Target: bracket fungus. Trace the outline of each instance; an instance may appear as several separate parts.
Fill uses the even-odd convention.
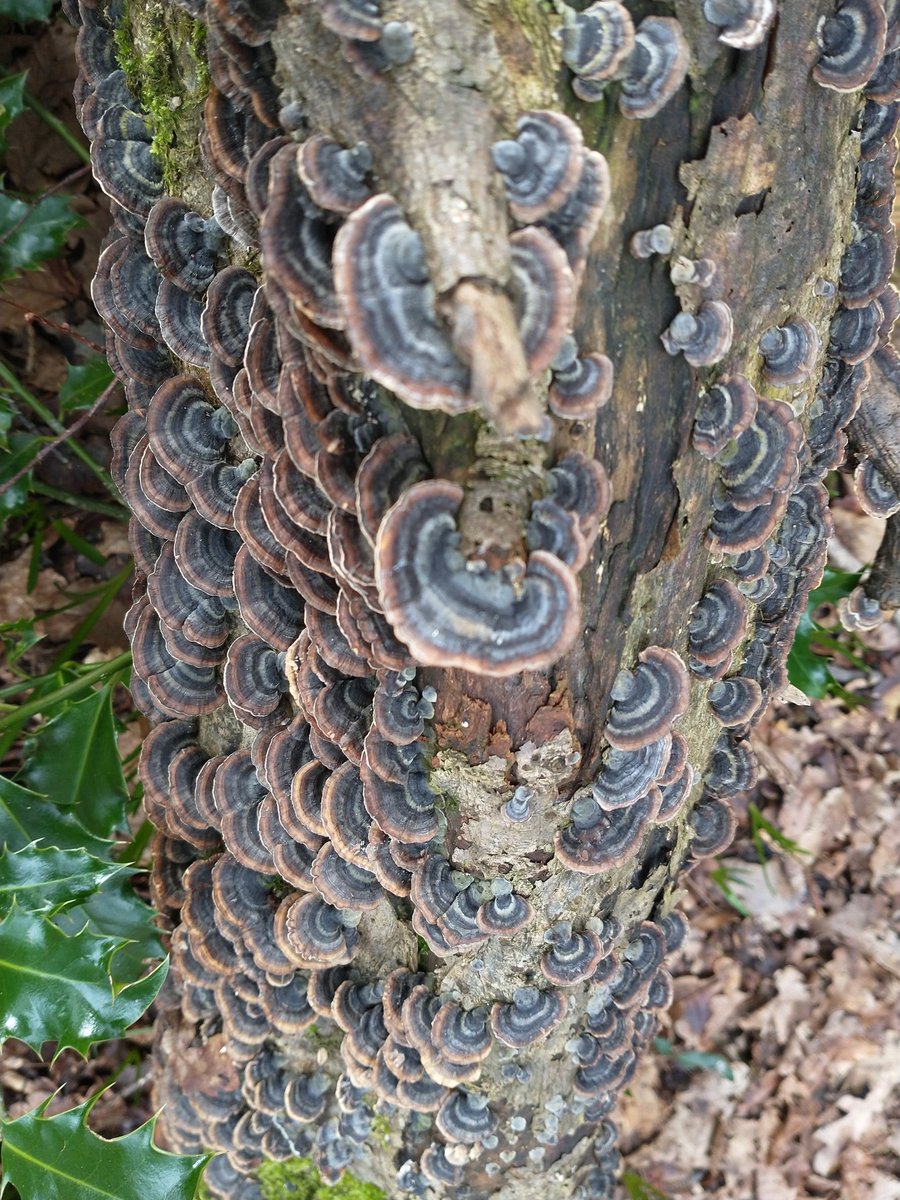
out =
[[[690,62],[690,51],[679,22],[676,18],[650,16],[645,18],[636,29],[634,46],[624,65],[619,104],[622,114],[628,118],[646,119],[655,115],[666,105],[683,83]]]
[[[821,17],[817,29],[817,41],[822,54],[813,69],[813,77],[821,86],[843,92],[856,91],[867,83],[884,55],[887,29],[887,24],[883,0],[839,0],[833,15]]]
[[[733,321],[730,307],[723,301],[710,300],[703,303],[695,314],[683,311],[677,315],[660,337],[667,354],[674,356],[680,352],[691,365],[696,367],[712,365],[722,360],[730,349],[733,337]]]
[[[820,347],[820,339],[814,326],[803,318],[794,317],[783,325],[765,331],[760,339],[759,346],[765,364],[764,371],[769,382],[776,386],[787,386],[800,383],[809,376],[817,359]]]
[[[548,664],[561,656],[574,640],[578,622],[577,588],[574,575],[559,559],[542,550],[533,551],[515,584],[503,570],[482,569],[461,555],[455,518],[463,499],[463,490],[448,481],[434,480],[412,485],[389,511],[379,527],[375,558],[377,585],[382,606],[396,633],[420,662],[446,666],[460,666],[478,673],[508,675]]]
[[[621,670],[611,690],[612,703],[604,734],[611,746],[622,751],[637,751],[669,733],[672,722],[686,711],[689,699],[689,675],[683,662],[673,650],[653,646],[640,653],[637,666],[632,670]]]
[[[718,39],[725,44],[741,50],[751,49],[761,44],[765,39],[776,14],[776,0],[704,0],[703,11],[705,19],[719,28]]]

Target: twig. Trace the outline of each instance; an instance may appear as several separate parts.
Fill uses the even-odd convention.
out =
[[[77,433],[97,414],[116,389],[120,386],[119,380],[115,379],[97,398],[90,408],[81,414],[72,425],[65,429],[51,441],[45,444],[30,462],[26,464],[0,487],[0,497],[10,490],[19,480],[31,471],[45,458],[57,448]]]
[[[5,296],[0,296],[0,302],[15,308],[23,314],[25,324],[39,324],[47,329],[71,338],[97,353],[101,354],[105,352],[105,347],[77,332],[68,322],[58,323],[33,311],[25,306]]]

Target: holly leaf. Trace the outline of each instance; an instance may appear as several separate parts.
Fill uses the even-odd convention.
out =
[[[47,21],[53,6],[54,0],[0,0],[0,16],[7,17],[20,23],[36,20]]]
[[[66,908],[56,914],[53,921],[62,931],[69,934],[76,933],[86,925],[92,932],[119,939],[121,948],[114,953],[110,962],[110,972],[115,985],[126,984],[140,977],[146,969],[147,959],[162,959],[164,952],[158,931],[152,923],[155,912],[135,894],[129,879],[123,875],[111,880],[102,891],[88,897],[82,902]]]
[[[111,687],[105,686],[81,701],[72,703],[37,732],[23,777],[26,784],[58,805],[75,808],[79,821],[93,834],[105,838],[124,824],[129,797],[120,762],[111,705]]]
[[[145,1012],[161,987],[168,969],[167,958],[147,976],[114,992],[110,977],[110,961],[123,942],[118,938],[101,936],[87,927],[73,936],[67,936],[45,915],[26,912],[15,906],[0,925],[0,1043],[11,1037],[19,1038],[39,1054],[44,1041],[56,1042],[56,1054],[69,1047],[85,1055],[94,1042],[117,1038]]]
[[[28,204],[0,192],[0,279],[12,277],[20,271],[36,268],[45,260],[55,255],[62,248],[66,236],[82,219],[71,210],[69,197],[60,196],[46,196],[34,204]]]
[[[6,140],[5,136],[7,127],[24,109],[24,89],[27,72],[23,72],[19,74],[0,79],[0,155],[6,151]]]
[[[67,378],[59,390],[60,410],[64,415],[90,407],[115,379],[105,357],[95,357],[83,364],[67,364]]]
[[[151,1143],[156,1116],[126,1136],[110,1140],[99,1137],[86,1124],[92,1101],[48,1118],[43,1116],[47,1103],[13,1121],[0,1118],[2,1131],[3,1175],[0,1185],[0,1197],[10,1184],[22,1195],[47,1200],[194,1200],[202,1172],[209,1156],[174,1155],[160,1150]]]
[[[8,914],[15,902],[23,911],[34,913],[51,913],[67,905],[90,897],[117,875],[135,874],[134,868],[95,857],[79,849],[41,848],[34,843],[16,851],[4,850],[0,855],[0,917]]]
[[[102,857],[109,849],[109,841],[91,835],[70,811],[59,809],[42,796],[0,775],[0,843],[12,850],[20,850],[34,841],[62,849],[81,849]]]

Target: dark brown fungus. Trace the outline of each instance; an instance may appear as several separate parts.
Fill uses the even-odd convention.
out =
[[[313,607],[307,606],[305,620],[313,644],[317,652],[328,666],[347,676],[364,677],[370,675],[370,669],[366,660],[355,653],[334,617]]]
[[[735,676],[713,683],[708,694],[708,701],[718,720],[726,727],[740,726],[752,721],[762,707],[763,701],[762,690],[756,680],[739,676]]]
[[[374,547],[378,528],[386,512],[409,486],[423,480],[428,474],[418,442],[408,434],[396,433],[377,440],[360,465],[355,480],[357,518],[362,530]]]
[[[291,143],[277,152],[270,161],[269,202],[261,221],[259,233],[260,251],[266,272],[284,291],[292,304],[314,321],[328,328],[341,328],[344,322],[335,298],[335,281],[332,275],[332,252],[337,225],[311,199],[297,172],[297,146]]]
[[[170,764],[181,750],[196,745],[196,726],[192,721],[169,720],[155,727],[144,740],[139,769],[139,775],[144,791],[143,805],[147,815],[157,828],[174,836],[174,831],[169,829],[167,818],[168,777]]]
[[[866,85],[865,90],[866,97],[881,105],[888,105],[900,99],[900,51],[897,47],[895,39],[889,39],[886,53]]]
[[[366,761],[360,763],[360,773],[363,783],[366,809],[385,833],[401,842],[415,844],[428,842],[437,835],[438,827],[437,814],[435,808],[435,794],[430,787],[425,773],[422,769],[411,770],[404,782],[389,782],[378,777]]]
[[[514,892],[507,880],[499,879],[494,881],[491,888],[492,896],[479,907],[475,918],[479,929],[490,936],[499,937],[509,937],[522,930],[530,921],[533,915],[533,909],[529,902]]]
[[[851,591],[849,596],[841,597],[838,603],[838,613],[842,628],[852,632],[875,629],[883,622],[885,615],[878,601],[867,597],[863,588],[858,586]]]
[[[771,535],[783,516],[787,497],[787,493],[779,493],[767,504],[760,504],[748,510],[739,509],[726,500],[714,501],[714,513],[708,536],[708,542],[713,553],[736,554],[761,546]]]
[[[592,789],[592,794],[602,809],[609,811],[626,806],[646,795],[665,767],[670,755],[671,735],[665,734],[657,740],[649,743],[636,750],[619,750],[613,747],[606,754]]]
[[[541,957],[540,965],[543,975],[555,986],[572,986],[590,978],[604,954],[603,944],[596,934],[587,930],[574,932],[569,924],[560,930],[553,926],[545,935],[544,940],[550,942],[550,947]]]
[[[670,226],[665,224],[659,224],[649,229],[637,231],[632,237],[629,243],[629,250],[633,257],[641,259],[649,258],[655,255],[665,256],[671,253],[674,245],[674,239],[673,232]]]
[[[755,549],[746,551],[734,557],[730,565],[732,571],[743,584],[756,581],[764,576],[769,565],[769,551],[764,545]]]
[[[543,499],[532,503],[530,516],[526,526],[526,543],[529,549],[546,551],[562,561],[575,572],[580,571],[587,560],[589,548],[582,534],[575,514],[561,507],[554,499]]]
[[[219,528],[227,530],[234,530],[234,508],[241,489],[248,478],[257,471],[257,462],[249,458],[238,464],[223,462],[215,463],[208,467],[195,478],[186,483],[185,487],[197,511],[205,520]]]
[[[109,281],[112,299],[117,311],[124,316],[125,320],[156,344],[159,336],[159,326],[155,311],[161,279],[156,267],[137,245],[129,241],[126,249],[119,253],[110,264]]]
[[[598,0],[582,12],[575,12],[566,5],[563,9],[562,59],[576,76],[595,81],[607,81],[613,79],[634,48],[635,40],[634,27],[629,12],[619,0]]]
[[[597,353],[579,356],[574,338],[566,337],[552,364],[553,378],[549,391],[548,404],[555,415],[566,420],[586,421],[592,419],[597,409],[606,404],[612,395],[613,383],[613,368],[611,360],[607,356]]]
[[[810,375],[820,351],[820,341],[818,333],[814,326],[804,318],[794,317],[783,325],[771,328],[765,331],[759,341],[759,348],[764,360],[764,373],[771,384],[781,387],[800,383]]]
[[[556,857],[571,870],[584,874],[595,874],[610,870],[627,862],[636,854],[648,825],[658,814],[661,801],[659,789],[653,786],[646,795],[625,808],[605,813],[591,796],[582,797],[573,804],[571,811],[572,822],[557,834],[555,846]]]
[[[321,809],[321,820],[337,852],[349,862],[361,867],[368,866],[368,842],[372,819],[364,804],[363,789],[358,769],[352,763],[347,762],[330,774],[322,790]]]
[[[581,283],[591,243],[611,194],[611,182],[608,164],[603,156],[595,151],[585,151],[582,156],[582,169],[575,189],[561,206],[540,221],[539,225],[549,230],[564,250],[577,286]]]
[[[881,330],[884,314],[880,301],[874,298],[865,306],[853,309],[840,306],[834,315],[829,329],[830,335],[829,350],[850,364],[858,364],[869,358],[878,347],[881,337]]]
[[[315,135],[301,145],[297,159],[298,171],[315,204],[324,209],[346,215],[352,212],[369,198],[371,190],[365,182],[366,175],[372,166],[372,155],[365,143],[360,143],[351,148],[345,148],[333,139],[324,135]]]
[[[336,238],[334,250],[334,278],[353,348],[368,373],[410,403],[420,407],[456,412],[474,408],[477,402],[469,395],[469,369],[456,355],[448,335],[438,321],[421,238],[406,222],[399,206],[388,194],[376,195],[350,216]]]
[[[612,498],[612,491],[608,476],[602,465],[595,459],[589,458],[579,451],[571,451],[556,462],[549,472],[552,495],[557,504],[577,517],[582,534],[588,547],[592,545],[598,533],[600,524],[608,512]]]
[[[206,0],[207,16],[221,23],[231,36],[238,41],[250,46],[259,46],[269,41],[274,31],[278,17],[285,10],[281,0]]]
[[[883,0],[839,0],[833,15],[820,18],[817,30],[817,42],[822,53],[812,72],[814,80],[824,87],[843,92],[855,91],[865,85],[874,72],[884,53],[886,38],[886,18]]]
[[[223,676],[224,691],[239,721],[246,715],[253,717],[264,717],[277,710],[287,686],[283,668],[279,661],[279,656],[268,643],[248,633],[238,638],[229,646]]]
[[[320,848],[312,867],[312,876],[317,890],[328,903],[340,909],[350,909],[362,911],[374,909],[380,902],[384,895],[383,889],[372,872],[342,858],[331,844],[327,843]]]
[[[445,666],[459,666],[480,673],[508,675],[549,665],[570,647],[578,629],[579,611],[575,577],[564,564],[542,550],[530,554],[524,574],[515,588],[503,571],[473,568],[461,555],[455,517],[464,497],[462,489],[449,481],[435,480],[413,485],[392,508],[379,528],[375,559],[377,585],[384,612],[398,636],[420,662]]]
[[[241,366],[250,328],[250,313],[257,288],[257,281],[251,273],[239,267],[229,266],[216,273],[208,288],[200,320],[201,330],[212,353],[229,366],[237,367]]]
[[[234,507],[235,532],[244,542],[257,563],[280,581],[287,577],[286,551],[274,536],[265,521],[260,504],[260,476],[256,475],[247,480],[241,489]]]
[[[216,261],[223,238],[223,232],[215,219],[206,219],[194,212],[183,201],[165,196],[154,205],[147,218],[144,234],[147,253],[162,276],[186,291],[197,294],[204,293],[215,275]]]
[[[280,585],[254,560],[247,546],[242,546],[235,557],[234,576],[234,588],[241,616],[249,630],[265,641],[276,650],[287,651],[299,635],[303,625],[303,604],[292,588]]]
[[[878,154],[884,144],[893,138],[900,118],[900,101],[883,105],[868,99],[863,109],[860,125],[861,138],[860,153],[861,160],[865,161]]]
[[[443,1143],[433,1142],[423,1151],[419,1163],[422,1174],[428,1182],[439,1187],[449,1187],[455,1189],[462,1183],[464,1171],[463,1166],[452,1164],[447,1155],[447,1148]]]
[[[660,805],[655,819],[660,823],[668,822],[680,813],[692,790],[697,777],[694,768],[689,764],[685,763],[679,774],[666,783],[660,783]]]
[[[285,897],[275,916],[275,936],[278,945],[290,962],[300,967],[321,969],[350,962],[355,952],[358,936],[355,924],[346,923],[341,913],[317,895],[312,893]]]
[[[191,508],[191,502],[182,484],[178,483],[159,463],[148,445],[140,456],[138,467],[138,478],[140,486],[150,503],[169,512],[184,513]]]
[[[693,858],[700,859],[711,857],[723,852],[733,840],[737,822],[735,815],[729,804],[711,797],[702,799],[691,812],[690,823],[692,834],[690,845],[690,852]]]
[[[711,795],[721,798],[730,797],[746,791],[755,784],[757,776],[757,767],[755,757],[749,745],[745,742],[739,741],[732,735],[726,732],[721,735],[716,743],[703,779],[704,786]]]
[[[799,467],[799,454],[803,439],[802,429],[790,406],[782,401],[759,398],[756,416],[745,431],[715,456],[729,504],[739,509],[748,510],[769,503],[775,494],[787,490],[796,478]]]
[[[513,233],[509,239],[512,277],[510,286],[516,319],[529,373],[538,374],[548,368],[556,356],[573,319],[575,302],[575,285],[565,251],[548,231],[538,227],[529,227]]]
[[[853,222],[851,242],[844,251],[841,261],[840,274],[840,295],[842,303],[849,308],[863,307],[883,292],[890,279],[896,254],[896,236],[892,228],[882,230],[872,215],[879,210],[870,210],[866,217],[860,216]]]
[[[886,144],[879,153],[866,160],[860,162],[857,183],[856,204],[859,209],[872,209],[892,202],[895,194],[894,172],[896,167],[898,150],[895,142]]]
[[[193,587],[182,577],[175,561],[172,543],[167,542],[161,551],[154,570],[147,579],[148,596],[155,611],[163,622],[203,646],[218,647],[226,640],[230,624],[228,615],[219,598],[207,596]]]
[[[496,142],[491,151],[494,164],[503,176],[511,214],[523,224],[531,223],[547,216],[562,205],[575,189],[582,170],[583,140],[578,126],[564,114],[551,111],[537,111],[524,114],[517,120],[517,139]]]
[[[199,382],[192,377],[179,375],[166,380],[155,392],[147,411],[147,432],[150,445],[157,460],[181,484],[191,483],[210,466],[222,461],[225,445],[236,432],[236,425],[227,410],[213,407]]]
[[[437,953],[444,954],[478,945],[487,940],[488,935],[479,928],[476,918],[479,911],[480,889],[475,885],[471,885],[459,893],[453,902],[436,924],[438,939],[432,939],[430,929],[424,934],[434,947]]]
[[[533,1045],[543,1040],[559,1025],[566,1013],[567,1003],[565,995],[554,989],[542,990],[531,986],[515,988],[512,1003],[495,1003],[491,1010],[491,1028],[495,1037],[506,1045],[517,1048]]]
[[[140,315],[140,296],[136,307],[124,284],[132,272],[126,272],[118,276],[118,292],[114,291],[112,280],[113,272],[122,260],[133,256],[138,259],[147,257],[127,238],[123,237],[113,241],[101,253],[91,287],[91,295],[98,313],[122,342],[134,348],[149,351],[157,344],[159,336],[158,325],[154,325],[151,332],[145,332],[147,313]],[[132,310],[139,312],[140,326],[132,316]],[[156,286],[158,289],[159,279],[157,274]],[[155,319],[155,312],[148,315]]]
[[[488,1055],[492,1047],[488,1010],[479,1007],[467,1010],[454,1003],[442,1005],[435,1014],[431,1027],[431,1040],[439,1055],[451,1063],[466,1066],[482,1062]]]
[[[730,307],[724,301],[710,300],[703,303],[695,314],[684,311],[677,316],[660,338],[667,353],[673,356],[681,352],[690,364],[697,367],[713,365],[723,359],[730,348],[733,336],[733,322]]]
[[[381,0],[318,0],[318,7],[324,24],[335,33],[345,38],[361,41],[376,41],[382,37],[384,25]]]
[[[746,50],[760,45],[766,37],[776,14],[776,0],[704,0],[703,10],[706,20],[719,28],[718,40],[738,49]]]
[[[453,902],[460,890],[453,878],[453,872],[448,860],[436,854],[429,854],[413,872],[410,897],[413,904],[431,923],[436,922],[447,910]]]
[[[630,118],[646,119],[652,117],[664,107],[682,84],[689,66],[690,51],[679,22],[675,18],[657,17],[646,17],[637,28],[634,47],[625,64],[625,73],[622,79],[619,106],[623,115]]]
[[[877,468],[870,459],[864,459],[857,466],[853,476],[854,490],[858,501],[865,512],[872,516],[884,518],[891,517],[900,510],[900,495],[891,482]]]
[[[456,1089],[449,1094],[436,1113],[435,1122],[437,1129],[449,1143],[476,1144],[492,1134],[497,1124],[497,1118],[489,1104],[487,1095],[462,1089]]]
[[[373,699],[373,725],[382,738],[398,746],[405,746],[415,741],[424,732],[424,723],[434,715],[434,701],[436,697],[434,689],[426,688],[419,692],[405,673],[387,672],[380,680]]]
[[[160,285],[156,303],[156,314],[163,340],[175,356],[195,366],[208,368],[210,360],[210,350],[202,331],[201,324],[202,304],[196,297],[164,278]]]
[[[661,786],[670,783],[682,773],[687,762],[688,750],[687,742],[681,734],[674,732],[670,735],[670,745],[668,757],[664,766],[658,776],[657,781]]]
[[[720,578],[711,584],[693,610],[688,625],[688,644],[692,657],[701,663],[711,665],[721,661],[740,644],[746,634],[748,618],[748,608],[746,600],[734,583]]]
[[[610,693],[613,701],[604,733],[610,744],[620,750],[638,750],[668,733],[673,721],[686,711],[689,698],[689,675],[683,662],[673,650],[659,647],[649,647],[640,653],[638,664],[633,671],[621,670]]]
[[[222,838],[234,859],[249,871],[264,874],[274,874],[274,866],[270,852],[261,839],[258,823],[260,805],[266,793],[259,780],[249,752],[241,750],[227,755],[217,768],[212,783],[213,802],[220,817]]]
[[[665,939],[661,930],[651,921],[643,921],[624,950],[623,956],[645,980],[654,977],[662,965],[666,952]]]
[[[135,114],[129,114],[137,118],[135,122],[122,125],[117,132],[108,119],[104,122],[106,136],[100,136],[100,130],[91,145],[91,164],[94,177],[103,191],[126,211],[145,218],[163,192],[161,167],[151,151],[151,137],[142,120]],[[119,105],[118,109],[108,110],[107,117],[116,112],[126,115],[127,111]],[[121,137],[122,132],[132,136]]]

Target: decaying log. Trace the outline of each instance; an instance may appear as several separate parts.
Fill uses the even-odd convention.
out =
[[[135,516],[135,698],[154,726],[141,759],[147,811],[159,829],[153,891],[171,934],[173,972],[156,1052],[163,1132],[173,1149],[217,1151],[208,1179],[214,1196],[254,1197],[260,1161],[310,1155],[328,1180],[348,1169],[396,1194],[567,1200],[613,1194],[617,1161],[610,1112],[671,993],[663,961],[685,934],[675,909],[682,872],[727,845],[734,823],[728,800],[754,782],[747,732],[787,682],[785,662],[796,625],[822,572],[829,520],[823,476],[843,459],[848,422],[872,457],[880,425],[867,360],[890,336],[894,21],[872,0],[855,23],[831,2],[677,0],[664,18],[645,4],[543,5],[524,0],[132,0],[67,2],[81,30],[81,107],[98,179],[113,199],[114,225],[94,289],[130,406],[116,430],[116,469]],[[162,44],[173,88],[204,24],[210,83],[195,144],[198,107],[169,96],[174,140],[150,147],[159,99],[134,65]]]

